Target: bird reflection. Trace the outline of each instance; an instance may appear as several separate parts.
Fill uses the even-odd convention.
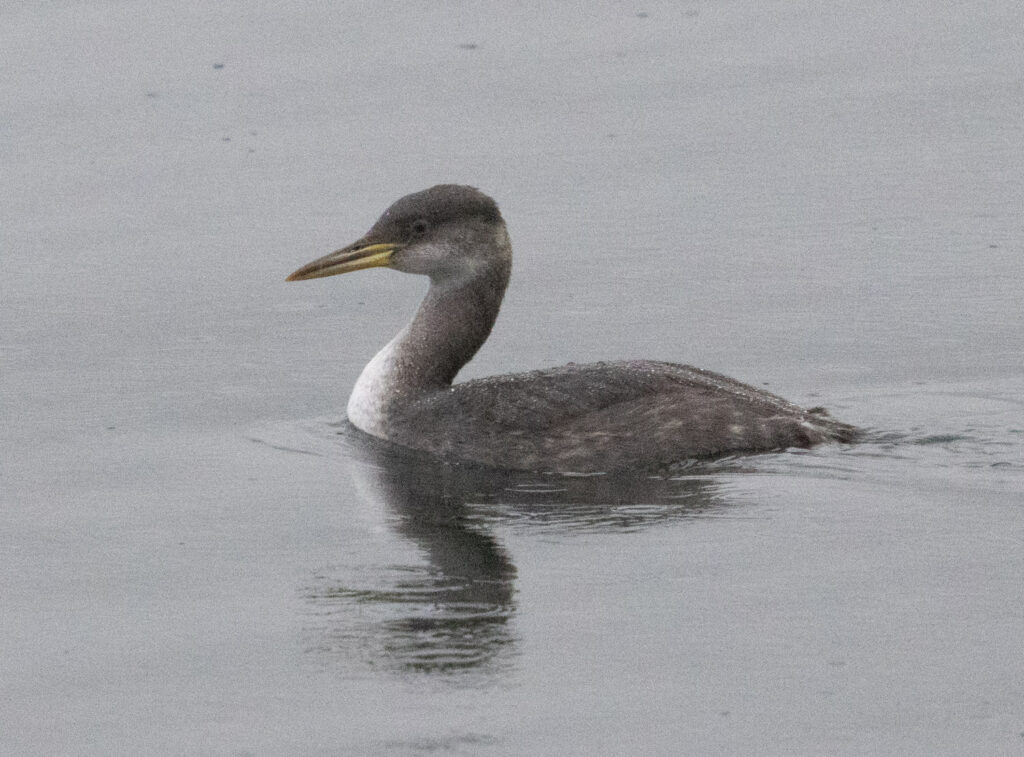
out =
[[[496,527],[554,530],[569,536],[576,531],[628,531],[705,512],[717,503],[705,478],[693,472],[671,478],[590,476],[584,477],[548,476],[445,463],[431,456],[375,440],[344,422],[337,427],[347,458],[351,460],[359,495],[386,509],[390,528],[419,548],[426,566],[375,566],[369,574],[319,575],[305,593],[319,621],[309,649],[327,654],[360,655],[371,668],[440,673],[499,669],[515,658],[516,636],[509,622],[515,613],[515,564],[491,531]]]

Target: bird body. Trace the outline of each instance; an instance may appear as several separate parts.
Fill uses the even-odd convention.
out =
[[[368,434],[448,459],[467,460],[500,468],[566,472],[598,472],[663,468],[689,459],[813,446],[824,441],[852,441],[856,430],[818,410],[805,410],[777,396],[722,375],[683,365],[651,361],[604,362],[497,376],[453,384],[456,374],[486,340],[497,316],[511,271],[511,246],[500,212],[492,199],[470,187],[441,185],[405,197],[393,204],[363,238],[294,272],[288,280],[315,278],[381,265],[430,276],[431,286],[414,319],[369,362],[357,381],[346,408],[351,423]]]

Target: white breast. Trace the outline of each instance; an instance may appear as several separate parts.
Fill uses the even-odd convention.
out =
[[[349,421],[362,431],[381,438],[387,438],[384,425],[384,406],[394,380],[396,369],[396,356],[397,346],[404,336],[404,330],[375,355],[362,371],[352,391],[347,404],[347,413]]]

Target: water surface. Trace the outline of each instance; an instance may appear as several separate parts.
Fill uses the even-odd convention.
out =
[[[257,14],[242,4],[115,5],[86,2],[0,10],[6,76],[0,86],[0,414],[0,752],[14,754],[1000,754],[1024,744],[1021,577],[1024,573],[1024,324],[1020,207],[1024,207],[1019,68],[1024,19],[1017,3],[941,8],[926,3],[727,3],[429,8],[409,4],[321,9],[285,3]],[[395,197],[443,181],[469,182],[496,196],[508,221],[517,255],[509,297],[492,337],[464,377],[598,359],[654,358],[689,363],[737,376],[871,430],[868,442],[685,467],[667,479],[501,475],[387,452],[348,431],[340,414],[358,370],[409,317],[426,283],[385,270],[286,286],[288,271],[359,236]]]

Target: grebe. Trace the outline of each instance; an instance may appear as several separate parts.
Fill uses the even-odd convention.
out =
[[[857,430],[830,417],[823,409],[805,410],[775,395],[716,373],[684,365],[650,361],[600,362],[498,376],[453,384],[456,375],[486,341],[497,316],[510,276],[512,250],[505,224],[495,201],[471,186],[439,185],[396,200],[361,239],[290,274],[288,281],[318,278],[379,266],[430,277],[430,287],[414,318],[365,366],[346,405],[349,422],[367,434],[448,459],[466,460],[506,469],[581,473],[662,468],[691,459],[810,446],[829,441],[853,441]]]

